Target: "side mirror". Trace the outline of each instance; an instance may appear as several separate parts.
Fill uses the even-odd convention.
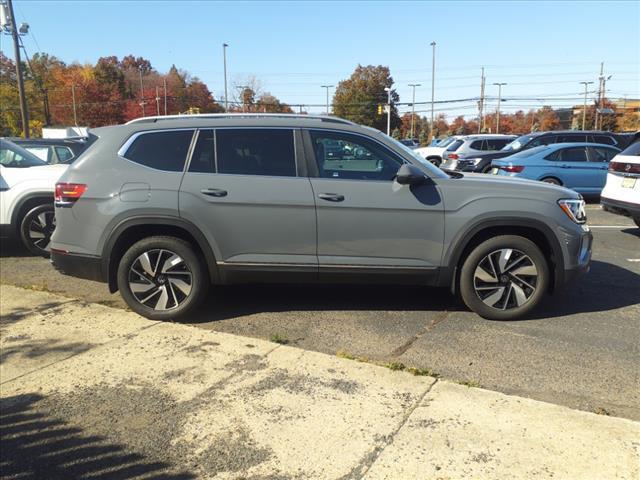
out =
[[[414,166],[409,164],[403,164],[399,169],[396,175],[396,180],[399,184],[406,185],[417,185],[421,184],[425,182],[426,178],[424,174],[421,170]]]

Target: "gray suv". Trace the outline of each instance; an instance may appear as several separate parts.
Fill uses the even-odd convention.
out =
[[[583,200],[577,193],[561,187],[519,179],[441,171],[408,148],[376,130],[337,118],[300,115],[218,115],[150,117],[92,131],[91,146],[61,177],[55,196],[57,226],[52,239],[52,263],[63,273],[108,283],[111,292],[119,291],[132,310],[151,319],[167,319],[185,316],[196,308],[214,285],[248,282],[350,282],[405,283],[447,287],[460,294],[468,307],[487,319],[512,319],[521,317],[590,264],[592,236],[587,226]]]

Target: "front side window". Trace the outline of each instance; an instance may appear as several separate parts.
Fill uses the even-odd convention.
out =
[[[320,178],[324,178],[377,181],[392,181],[403,161],[386,148],[376,142],[360,136],[336,132],[310,131]]]
[[[183,170],[194,130],[175,130],[173,131],[164,131],[144,133],[135,138],[125,153],[124,157],[136,163],[159,170],[174,172],[179,172]]]
[[[555,143],[556,143],[556,138],[558,138],[551,135],[546,135],[538,138],[529,143],[527,146],[529,148],[535,147],[543,145],[549,145]]]
[[[560,151],[558,155],[558,160],[565,162],[586,162],[588,161],[586,149],[585,147],[576,147],[572,148],[567,148]]]
[[[580,134],[576,135],[562,135],[558,137],[558,139],[557,143],[569,143],[586,142],[587,140],[587,136],[585,135]]]
[[[486,142],[486,149],[490,151],[496,151],[502,149],[505,145],[511,141],[510,139],[487,139]]]
[[[43,166],[48,164],[26,150],[14,144],[10,144],[7,142],[0,140],[0,164],[8,168],[26,168],[36,166]]]
[[[217,172],[221,174],[283,176],[292,177],[296,176],[296,166],[294,140],[294,132],[290,129],[259,129],[247,128],[243,129],[216,129],[216,144]]]

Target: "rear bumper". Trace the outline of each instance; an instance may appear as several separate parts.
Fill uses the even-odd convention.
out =
[[[640,204],[637,204],[601,197],[601,204],[604,210],[613,213],[631,217],[636,218],[640,218]]]
[[[97,256],[93,256],[68,253],[64,253],[56,251],[52,251],[50,260],[55,269],[64,274],[84,279],[102,282],[107,282],[106,275],[104,275],[102,267],[102,258]]]

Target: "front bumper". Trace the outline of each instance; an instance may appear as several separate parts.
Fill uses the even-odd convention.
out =
[[[628,216],[635,218],[640,218],[640,204],[637,204],[601,197],[601,204],[604,210],[613,213],[621,215]]]
[[[578,277],[589,272],[591,263],[592,255],[593,236],[591,232],[587,230],[580,237],[579,242],[576,238],[575,248],[570,253],[572,260],[569,265],[565,265],[564,269],[560,273],[556,278],[556,287],[560,287],[560,289],[573,281]]]
[[[50,261],[56,270],[63,274],[89,280],[101,282],[107,282],[107,278],[103,271],[102,258],[97,256],[83,255],[52,250]]]

